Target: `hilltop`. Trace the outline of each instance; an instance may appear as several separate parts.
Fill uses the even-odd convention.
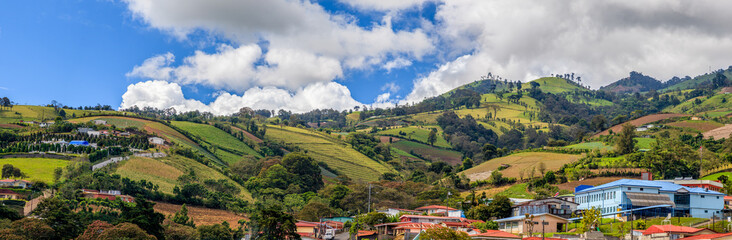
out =
[[[649,76],[644,75],[638,72],[633,71],[629,73],[629,77],[624,78],[605,86],[601,87],[600,90],[605,91],[616,93],[627,93],[646,92],[652,90],[658,90],[663,88],[665,84],[658,80]]]

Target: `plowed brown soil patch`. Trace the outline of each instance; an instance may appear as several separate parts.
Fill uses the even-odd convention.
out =
[[[594,137],[605,135],[609,135],[609,130],[611,130],[615,133],[619,133],[622,129],[622,125],[628,123],[634,126],[640,126],[645,124],[654,122],[670,118],[678,117],[682,117],[689,116],[688,114],[666,113],[664,114],[654,114],[646,116],[626,122],[622,124],[616,125],[612,127],[593,136]]]
[[[247,219],[246,217],[227,211],[218,209],[213,209],[191,206],[187,205],[188,211],[188,215],[194,222],[196,226],[205,225],[219,224],[224,221],[228,222],[231,227],[234,228],[238,227],[238,220]],[[157,201],[154,207],[155,211],[162,213],[168,218],[172,218],[175,213],[180,210],[182,205],[173,204],[158,202]]]

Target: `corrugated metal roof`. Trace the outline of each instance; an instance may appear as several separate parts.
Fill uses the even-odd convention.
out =
[[[584,189],[575,193],[576,194],[594,191],[603,189],[616,187],[621,186],[627,186],[644,187],[657,188],[663,192],[675,192],[682,188],[689,191],[691,193],[703,194],[718,195],[725,195],[715,191],[703,189],[704,188],[687,187],[669,182],[659,181],[638,180],[632,179],[622,179],[616,181],[601,185],[590,188]]]
[[[663,194],[640,193],[634,192],[625,192],[626,196],[631,202],[634,207],[644,207],[660,205],[670,205],[675,208],[674,202],[670,200],[669,195]]]

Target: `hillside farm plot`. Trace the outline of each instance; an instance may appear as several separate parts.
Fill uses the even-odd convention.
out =
[[[708,131],[703,133],[704,137],[707,138],[712,137],[710,138],[717,139],[721,139],[730,137],[730,134],[732,134],[732,124],[727,124],[727,125]]]
[[[34,181],[35,180],[42,181],[50,184],[54,182],[54,170],[57,168],[64,168],[71,162],[67,160],[54,159],[46,158],[4,158],[0,160],[0,166],[7,164],[10,164],[19,169],[27,176],[26,180]]]
[[[657,143],[656,142],[656,139],[650,138],[635,138],[633,139],[637,141],[636,146],[640,149],[651,149],[653,144]]]
[[[392,147],[396,148],[412,155],[414,155],[433,162],[440,161],[453,165],[462,164],[462,154],[456,151],[432,147],[428,145],[410,141],[403,140],[396,142],[392,143]]]
[[[389,129],[382,131],[378,132],[377,134],[396,136],[400,136],[403,138],[407,138],[424,143],[428,143],[428,137],[431,130],[433,128],[437,129],[436,138],[434,145],[440,147],[446,148],[450,148],[452,146],[444,139],[442,129],[438,126],[408,126],[410,127],[405,127]],[[400,132],[406,134],[404,135],[400,135]]]
[[[379,162],[369,158],[353,149],[350,145],[319,133],[298,128],[281,126],[271,126],[267,127],[266,137],[272,139],[297,146],[306,151],[308,155],[318,161],[325,162],[328,166],[353,179],[357,180],[376,181],[383,173],[390,172],[394,172],[393,168],[387,164]]]
[[[180,121],[173,121],[172,125],[196,136],[202,140],[212,145],[241,152],[247,155],[251,155],[261,159],[262,156],[246,144],[228,133],[211,125],[188,122]],[[218,157],[230,164],[240,160],[235,154],[231,154],[224,150],[219,149],[213,153]]]
[[[563,148],[574,149],[579,149],[598,150],[611,150],[615,147],[609,146],[602,142],[598,141],[594,141],[592,142],[584,142],[563,147]]]
[[[53,121],[58,115],[54,108],[50,107],[23,105],[16,105],[9,109],[0,110],[0,123],[11,123],[23,121]],[[111,111],[81,110],[63,109],[67,117],[78,116],[76,117],[81,117],[85,115],[98,114],[120,114],[119,112]]]
[[[225,221],[229,223],[229,225],[232,229],[236,229],[239,224],[239,220],[249,220],[245,217],[225,210],[206,208],[188,205],[185,206],[188,210],[188,215],[196,226],[219,224]],[[155,203],[154,210],[167,216],[172,216],[181,209],[182,205],[159,202]]]
[[[704,132],[709,131],[723,126],[725,125],[717,122],[700,120],[685,120],[687,121],[682,121],[665,124],[667,125],[677,127],[692,129],[700,132]]]
[[[202,182],[207,179],[219,180],[217,179],[227,179],[240,190],[239,197],[250,202],[252,199],[250,193],[240,185],[219,172],[194,160],[179,156],[170,156],[163,158],[150,158],[134,157],[127,161],[122,161],[116,171],[120,176],[127,177],[133,180],[146,180],[158,185],[160,190],[165,193],[172,194],[175,186],[179,184],[177,181],[178,177],[193,170]]]
[[[732,178],[732,172],[718,172],[720,173],[716,173],[702,177],[701,180],[718,180],[720,176],[725,176],[728,178]]]
[[[489,160],[479,165],[462,172],[473,181],[486,179],[484,178],[478,178],[474,179],[470,176],[485,176],[487,172],[494,171],[504,164],[510,165],[510,167],[500,171],[506,177],[520,178],[520,172],[525,170],[524,177],[528,177],[532,168],[537,168],[542,161],[545,165],[547,171],[557,171],[562,165],[573,162],[581,158],[582,155],[565,154],[546,152],[524,152]],[[538,174],[538,169],[536,169],[536,173]]]
[[[609,135],[609,131],[611,130],[615,133],[619,133],[622,129],[622,126],[627,123],[637,127],[646,124],[666,119],[677,117],[682,117],[689,116],[688,114],[668,113],[664,113],[660,114],[654,114],[645,116],[640,118],[625,122],[626,123],[616,125],[593,136],[594,137],[605,135]]]

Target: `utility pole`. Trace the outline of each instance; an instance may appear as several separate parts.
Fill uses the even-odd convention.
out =
[[[371,183],[369,183],[368,192],[368,212],[366,213],[370,213],[371,201],[371,191],[372,187]]]
[[[546,225],[545,218],[547,216],[542,216],[541,221],[542,219],[542,240],[545,240],[545,223]]]

